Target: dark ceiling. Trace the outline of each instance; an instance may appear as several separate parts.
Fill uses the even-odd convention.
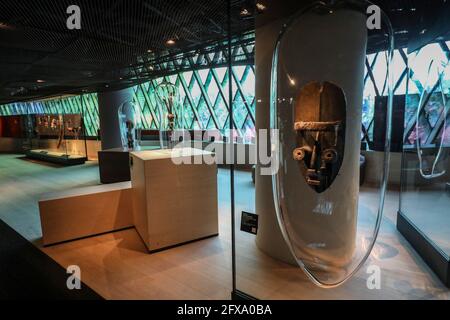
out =
[[[228,0],[222,0],[0,0],[0,104],[62,94],[111,90],[130,86],[173,70],[164,70],[162,61],[172,60],[184,55],[223,49],[228,35]],[[436,12],[450,5],[444,0],[383,0],[374,2],[382,7],[392,20],[398,45],[406,46],[411,38],[418,42],[448,27],[435,19]],[[270,16],[276,13],[291,14],[294,9],[311,1],[307,0],[262,0],[257,2],[266,6],[264,11],[255,9],[255,2],[250,0],[231,0],[231,31],[234,39],[239,39],[253,30],[255,21],[253,13]],[[81,30],[70,30],[66,27],[67,7],[75,3],[81,8]],[[174,44],[167,43],[169,39],[174,40]],[[249,14],[243,14],[244,8]],[[424,28],[429,32],[423,33]]]
[[[78,92],[82,90],[97,91],[129,86],[146,78],[155,77],[148,70],[142,75],[143,69],[138,67],[144,63],[155,63],[180,53],[217,45],[217,41],[226,39],[228,34],[227,0],[35,0],[0,0],[0,103],[29,99],[56,94]],[[247,5],[247,1],[235,0],[232,4],[232,15],[231,25],[233,34],[238,35],[254,28],[252,20],[241,17],[240,10]],[[77,4],[81,10],[81,30],[69,30],[65,24],[69,15],[65,12],[71,4]],[[175,44],[168,44],[167,40],[174,40]]]

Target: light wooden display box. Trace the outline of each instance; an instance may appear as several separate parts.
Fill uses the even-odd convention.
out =
[[[181,149],[167,150],[140,151],[130,153],[131,159],[131,176],[134,223],[137,230],[150,252],[157,251],[196,240],[218,235],[217,173],[217,164],[209,165],[201,161],[203,156],[212,156],[210,152],[189,148]],[[172,156],[178,161],[191,159],[191,164],[175,164],[172,160]]]
[[[95,235],[131,227],[133,226],[132,213],[131,182],[123,182],[114,184],[104,185],[92,186],[50,193],[42,196],[39,202],[39,208],[43,239],[43,245],[49,245]]]

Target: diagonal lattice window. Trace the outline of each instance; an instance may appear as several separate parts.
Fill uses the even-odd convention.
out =
[[[159,129],[159,113],[154,92],[157,85],[164,79],[173,83],[179,88],[181,98],[184,108],[184,120],[186,129],[216,129],[223,130],[229,127],[228,69],[226,65],[226,52],[218,51],[178,59],[168,62],[171,69],[181,71],[171,75],[159,77],[133,87],[134,95],[134,102],[138,104],[142,111],[144,129]],[[234,124],[241,136],[250,137],[254,136],[255,126],[255,66],[250,62],[254,54],[254,44],[245,43],[240,45],[242,50],[236,50],[241,54],[233,58],[233,63],[238,64],[232,67]],[[386,73],[386,51],[367,55],[364,82],[364,97],[362,109],[363,136],[369,140],[373,139],[374,111],[375,97],[387,95],[387,85],[384,78]],[[13,115],[26,114],[72,112],[76,113],[81,112],[81,102],[79,96],[73,96],[56,99],[21,103],[14,103],[0,106],[0,115]],[[393,65],[393,71],[395,78],[394,94],[405,94],[407,82],[407,58],[404,48],[395,50]],[[97,136],[99,126],[97,94],[87,94],[83,96],[87,132],[88,136]],[[448,54],[449,42],[434,45],[444,54]],[[407,109],[406,119],[412,118],[408,113],[412,111]]]
[[[155,96],[155,88],[163,80],[169,81],[175,84],[180,92],[181,99],[184,109],[185,128],[190,129],[213,129],[224,130],[229,127],[228,70],[225,66],[207,69],[182,72],[168,77],[161,77],[133,87],[134,93],[134,102],[138,104],[142,111],[142,120],[145,129],[158,129],[159,112]],[[255,74],[253,64],[232,67],[234,123],[241,136],[250,130],[254,130],[255,124]]]
[[[87,136],[98,136],[99,123],[98,106],[97,94],[93,93],[94,94],[85,94],[81,96],[69,96],[58,98],[38,101],[14,103],[5,105],[0,105],[0,115],[16,115],[39,114],[83,114],[84,118]]]

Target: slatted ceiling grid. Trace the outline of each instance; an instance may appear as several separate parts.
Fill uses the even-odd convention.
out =
[[[110,88],[122,88],[157,77],[149,67],[149,63],[156,64],[169,60],[175,55],[214,46],[216,42],[227,38],[227,0],[221,0],[95,0],[80,0],[75,3],[81,7],[82,30],[67,30],[66,25],[66,8],[74,2],[67,0],[16,0],[0,0],[0,62],[0,67],[3,74],[0,78],[0,103],[31,99],[39,97],[80,91],[87,88],[91,92],[105,90],[105,85],[110,83]],[[235,35],[254,29],[252,21],[243,21],[238,14],[242,4],[247,1],[233,1],[232,31]],[[12,63],[27,67],[14,69],[7,67]],[[165,43],[169,39],[175,39],[175,45],[169,46]],[[36,85],[36,80],[45,78],[46,83]],[[159,67],[158,72],[163,73],[165,68]],[[56,70],[64,70],[65,77]],[[169,72],[174,72],[173,65]]]
[[[227,36],[227,0],[80,0],[76,2],[82,9],[82,31],[69,31],[66,27],[66,8],[74,2],[67,0],[0,0],[0,53],[0,67],[4,75],[0,75],[0,103],[34,99],[45,96],[81,92],[82,88],[92,92],[104,91],[107,83],[110,90],[126,87],[171,73],[187,70],[188,65],[182,61],[183,53],[190,58],[195,51],[212,53],[223,50],[224,43],[219,42]],[[398,43],[405,45],[407,38],[405,31],[411,22],[411,12],[404,8],[413,7],[418,0],[379,0],[375,2],[381,5],[393,20]],[[239,36],[255,27],[252,15],[244,17],[239,14],[243,7],[254,12],[254,0],[231,0],[232,8],[231,18],[233,35]],[[233,48],[234,63],[241,63],[240,56],[247,57],[246,46]],[[210,61],[202,57],[202,61],[194,61],[196,67],[208,68],[221,63],[221,59]],[[270,11],[273,6],[278,5],[277,1],[261,0]],[[175,46],[167,46],[165,41],[172,38],[176,40]],[[37,85],[35,80],[46,77],[47,82]],[[305,4],[311,0],[286,1]],[[17,68],[9,67],[14,62]]]

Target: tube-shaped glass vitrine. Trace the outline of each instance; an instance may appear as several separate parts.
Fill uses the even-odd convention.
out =
[[[367,207],[360,196],[359,176],[361,125],[366,55],[371,48],[366,11],[368,4],[363,1],[339,1],[334,4],[317,3],[295,15],[283,28],[277,41],[272,64],[271,128],[278,131],[272,143],[277,153],[279,168],[273,177],[273,188],[275,207],[281,231],[291,253],[297,263],[316,285],[327,287],[339,285],[350,277],[368,257],[376,239],[382,215],[387,175],[382,175],[373,191],[378,193],[376,205]],[[392,33],[389,27],[389,21],[385,18],[384,25],[387,36],[385,49],[389,60],[393,54]],[[389,149],[386,149],[383,173],[387,172]],[[392,93],[389,88],[388,93],[391,102]]]
[[[325,288],[337,287],[352,277],[369,257],[376,240],[382,218],[388,171],[392,100],[392,77],[389,70],[394,48],[392,26],[382,10],[365,1],[317,1],[307,6],[301,6],[290,16],[283,15],[256,24],[256,127],[258,134],[258,158],[254,204],[242,198],[236,201],[237,211],[251,211],[259,217],[256,237],[237,231],[237,290],[258,298],[307,298],[305,279],[309,278],[317,286]],[[386,139],[384,151],[371,156],[377,163],[377,169],[364,176],[364,157],[361,150],[361,135],[363,100],[371,80],[371,55],[378,54],[385,67],[377,70],[377,81],[382,84],[375,94],[386,100],[385,109]],[[271,151],[271,162],[261,162],[262,150]],[[270,129],[271,133],[267,145],[262,136],[261,129]],[[238,199],[241,193],[238,188],[236,192]]]
[[[139,108],[135,103],[131,101],[127,101],[120,105],[118,109],[118,114],[120,133],[122,144],[123,150],[131,151],[140,149],[142,122],[141,110]]]
[[[181,142],[182,140],[184,129],[184,110],[183,105],[181,102],[179,91],[177,87],[171,82],[164,80],[156,87],[156,96],[158,105],[159,115],[160,142],[161,148],[166,149],[166,148],[171,149],[175,147],[177,143]]]

